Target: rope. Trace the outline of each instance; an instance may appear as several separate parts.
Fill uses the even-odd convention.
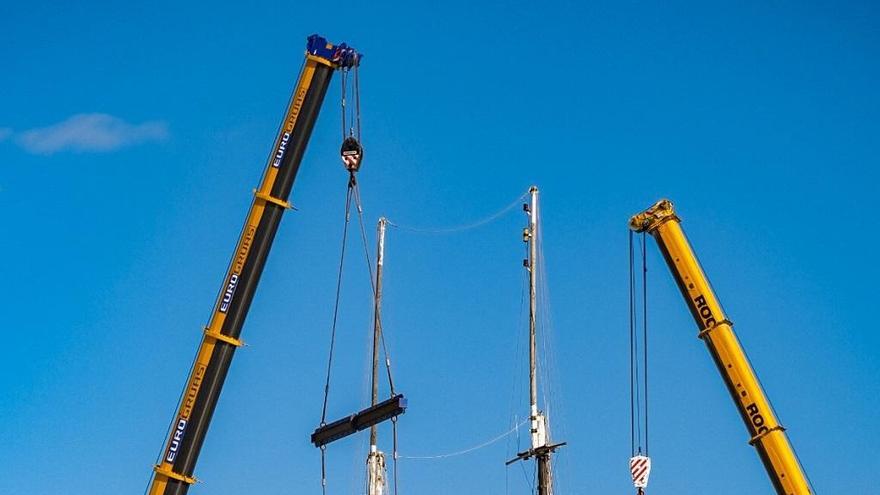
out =
[[[531,420],[527,418],[522,421],[509,430],[489,440],[475,446],[465,449],[449,453],[426,456],[397,456],[402,459],[419,460],[432,460],[453,457],[463,455],[488,446],[497,442],[518,430],[519,428]]]
[[[491,215],[475,222],[456,226],[439,228],[429,228],[408,226],[399,224],[389,220],[387,224],[400,230],[424,234],[444,234],[455,233],[474,229],[490,223],[499,218],[519,204],[529,193],[527,192],[518,197],[511,203],[502,209]]]

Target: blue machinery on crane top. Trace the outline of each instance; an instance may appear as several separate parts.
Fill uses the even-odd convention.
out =
[[[334,45],[319,35],[313,34],[307,38],[307,54],[325,59],[329,61],[339,68],[348,68],[355,67],[359,65],[363,55],[344,43],[338,45]]]

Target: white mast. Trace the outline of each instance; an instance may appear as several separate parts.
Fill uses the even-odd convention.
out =
[[[529,273],[529,353],[530,367],[529,371],[530,385],[530,423],[531,445],[528,450],[518,453],[515,458],[506,463],[510,464],[518,460],[526,460],[534,457],[537,462],[538,477],[537,490],[537,495],[553,495],[553,485],[551,463],[551,456],[557,448],[564,446],[565,442],[553,444],[550,441],[546,415],[538,409],[537,358],[536,332],[537,328],[537,300],[536,293],[538,264],[538,187],[532,186],[529,191],[531,202],[524,205],[524,209],[527,213],[529,218],[528,225],[523,231],[523,241],[528,243],[528,258],[523,263]]]
[[[536,291],[537,273],[537,240],[538,218],[537,212],[538,206],[538,188],[533,185],[530,189],[529,225],[524,233],[524,237],[529,247],[529,255],[527,269],[529,273],[529,344],[530,374],[530,406],[531,444],[532,448],[536,449],[545,445],[546,441],[546,428],[543,415],[539,413],[537,402],[537,354],[536,333],[537,311]]]

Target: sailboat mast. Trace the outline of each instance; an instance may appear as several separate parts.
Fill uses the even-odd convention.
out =
[[[371,406],[375,406],[378,401],[378,381],[379,359],[379,345],[381,337],[381,309],[382,287],[382,279],[384,260],[384,253],[385,235],[387,220],[383,217],[378,221],[377,231],[378,247],[374,303],[374,325],[372,355],[372,385]],[[372,425],[370,433],[370,448],[372,453],[377,450],[377,425]]]
[[[538,189],[533,185],[530,189],[530,200],[528,238],[529,257],[528,261],[529,283],[529,331],[530,385],[530,413],[533,448],[540,446],[537,441],[538,427],[537,422],[538,418],[537,397],[537,373],[536,314],[537,310],[536,293],[537,267],[537,207]]]
[[[532,449],[538,449],[546,445],[546,420],[539,412],[537,402],[537,349],[536,326],[537,318],[537,299],[536,294],[538,263],[537,256],[538,230],[538,187],[532,186],[530,190],[529,226],[528,230],[529,250],[529,313],[530,375],[530,415],[532,442]],[[538,477],[538,495],[552,495],[552,483],[550,473],[550,451],[536,454]]]
[[[565,442],[554,444],[550,443],[549,433],[546,416],[538,409],[537,362],[537,279],[539,263],[538,256],[538,187],[532,186],[529,191],[530,202],[524,205],[524,209],[528,214],[528,226],[523,229],[523,241],[528,243],[528,257],[523,263],[529,273],[529,345],[530,413],[531,446],[527,451],[519,452],[515,458],[507,462],[508,465],[519,460],[536,459],[538,475],[537,495],[552,495],[553,489],[551,462],[551,454],[558,448],[564,446]]]
[[[374,289],[374,318],[372,356],[371,406],[375,407],[378,402],[378,385],[379,351],[382,330],[381,319],[382,283],[383,274],[385,235],[387,220],[383,217],[379,219],[377,230],[377,252],[376,277]],[[377,425],[373,424],[370,429],[370,449],[367,459],[367,484],[366,495],[384,495],[386,486],[386,469],[384,453],[378,450],[377,443]]]

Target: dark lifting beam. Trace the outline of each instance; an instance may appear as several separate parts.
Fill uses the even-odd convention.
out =
[[[363,430],[404,413],[408,403],[402,394],[398,394],[387,400],[370,407],[350,416],[317,428],[311,436],[311,440],[318,448],[342,438]]]

